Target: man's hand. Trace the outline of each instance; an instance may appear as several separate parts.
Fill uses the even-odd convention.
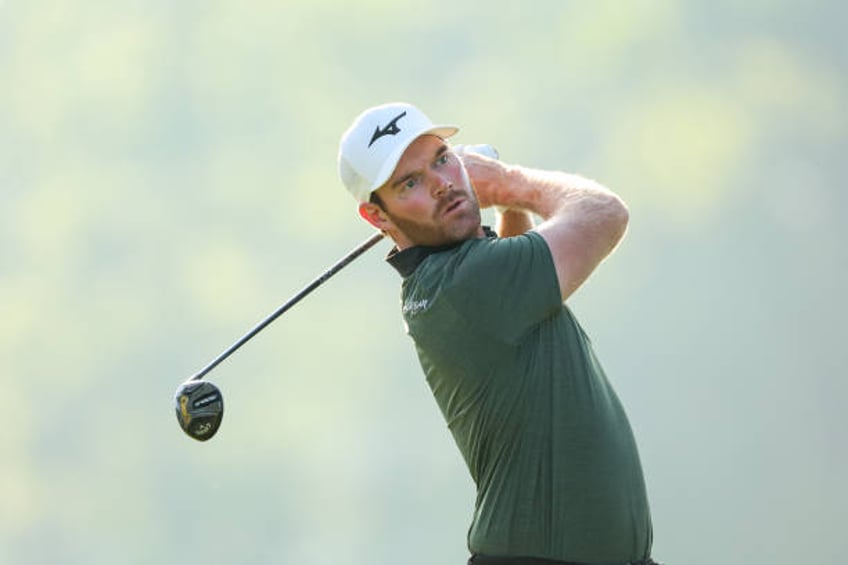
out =
[[[490,146],[483,145],[479,146],[457,145],[452,148],[464,164],[472,185],[475,189],[481,208],[487,208],[497,204],[493,194],[505,178],[506,165],[497,160],[497,152]]]

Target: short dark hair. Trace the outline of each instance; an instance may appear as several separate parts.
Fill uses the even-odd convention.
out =
[[[382,200],[379,196],[376,191],[372,191],[369,198],[369,202],[378,206],[383,209],[385,209],[384,204]]]

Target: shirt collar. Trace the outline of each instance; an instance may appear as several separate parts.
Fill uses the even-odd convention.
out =
[[[398,271],[403,278],[409,277],[424,260],[432,254],[452,249],[461,245],[464,241],[440,246],[413,246],[400,251],[395,246],[386,257],[386,261]],[[495,238],[499,236],[488,226],[482,226],[484,232],[484,236],[488,238]]]

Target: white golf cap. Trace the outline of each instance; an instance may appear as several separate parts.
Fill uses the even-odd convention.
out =
[[[390,103],[370,108],[359,115],[341,138],[338,157],[338,173],[347,190],[361,203],[369,200],[371,192],[379,188],[390,178],[407,147],[421,135],[430,134],[445,138],[452,136],[458,131],[458,127],[443,125],[434,125],[426,115],[413,105],[405,103]]]

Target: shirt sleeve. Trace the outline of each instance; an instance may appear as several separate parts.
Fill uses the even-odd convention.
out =
[[[562,308],[562,300],[552,256],[545,240],[537,233],[532,231],[521,235],[502,239],[480,239],[471,241],[455,263],[454,284],[449,293],[453,307],[470,323],[501,341],[516,343],[527,332]]]

